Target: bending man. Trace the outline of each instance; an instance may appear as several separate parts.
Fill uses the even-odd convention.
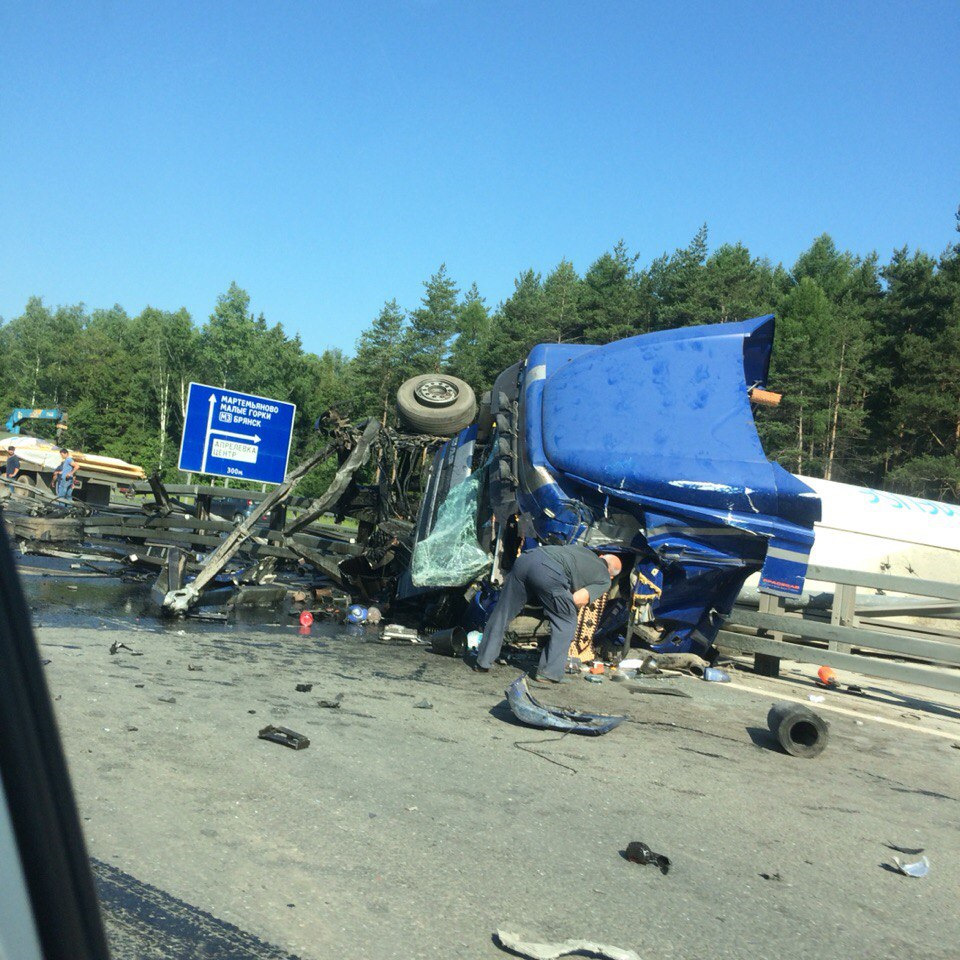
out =
[[[558,683],[562,681],[569,648],[574,638],[578,609],[597,599],[608,590],[612,579],[621,572],[621,560],[614,554],[597,554],[582,545],[543,546],[521,554],[506,578],[498,601],[487,623],[478,652],[476,669],[485,673],[499,655],[506,630],[510,623],[523,609],[531,595],[541,603],[551,627],[549,643],[542,653],[536,676],[537,680]]]

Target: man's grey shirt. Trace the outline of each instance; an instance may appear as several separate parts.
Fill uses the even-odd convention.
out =
[[[589,549],[580,545],[549,545],[536,548],[543,556],[543,561],[562,575],[568,583],[572,594],[580,589],[587,589],[591,603],[610,589],[611,579],[605,562],[595,553]]]

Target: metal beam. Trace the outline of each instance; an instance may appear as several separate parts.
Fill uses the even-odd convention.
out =
[[[253,535],[254,526],[261,517],[286,499],[303,476],[330,456],[336,448],[334,444],[329,444],[306,460],[289,473],[284,481],[252,508],[250,515],[226,537],[204,565],[194,580],[181,589],[168,592],[163,601],[162,609],[169,614],[182,615],[198,602],[202,590],[221,572],[247,539]]]
[[[845,627],[808,620],[798,616],[757,613],[746,611],[738,611],[730,619],[729,626],[744,626],[787,634],[803,638],[867,648],[883,652],[956,665],[960,665],[960,644],[933,640],[913,635],[867,629],[863,627]]]
[[[960,601],[960,584],[940,582],[889,574],[874,574],[856,570],[851,570],[811,564],[808,568],[806,576],[808,580],[848,584],[913,595]]]
[[[747,654],[761,654],[801,662],[823,665],[864,675],[919,685],[960,694],[960,672],[901,664],[882,659],[804,646],[796,643],[780,642],[766,638],[721,629],[716,641],[719,646]]]
[[[344,494],[357,471],[367,460],[370,448],[382,429],[380,423],[374,418],[368,419],[361,435],[355,444],[350,454],[337,471],[333,480],[325,492],[310,505],[305,512],[288,524],[284,532],[289,536],[304,528],[317,519],[334,506]]]

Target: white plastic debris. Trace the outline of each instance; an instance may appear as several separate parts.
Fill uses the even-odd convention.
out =
[[[928,858],[923,855],[920,860],[913,863],[904,863],[894,856],[894,862],[899,872],[907,876],[920,878],[925,877],[929,873],[930,865]]]
[[[575,952],[582,952],[613,960],[640,960],[639,955],[632,950],[596,943],[591,941],[572,939],[554,943],[543,943],[526,941],[514,933],[498,930],[496,935],[500,945],[508,950],[534,960],[554,960]]]
[[[808,700],[815,703],[819,703],[824,702],[825,698],[823,695],[815,694],[808,695]]]
[[[481,643],[483,634],[479,631],[476,630],[468,632],[467,636],[467,649],[471,651],[477,649]]]

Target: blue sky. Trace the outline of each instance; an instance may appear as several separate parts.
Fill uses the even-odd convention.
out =
[[[686,241],[707,221],[712,243],[744,241],[753,253],[789,263],[823,230],[845,248],[887,256],[903,243],[938,253],[953,239],[953,215],[960,200],[960,11],[955,2],[893,3],[451,3],[135,2],[47,2],[0,5],[0,316],[10,320],[33,293],[49,302],[187,309],[201,322],[233,279],[250,292],[255,310],[301,334],[309,349],[351,346],[386,298],[415,307],[425,280],[443,261],[464,290],[474,280],[491,305],[508,296],[521,268],[548,270],[565,256],[581,271],[620,238],[645,261]]]

